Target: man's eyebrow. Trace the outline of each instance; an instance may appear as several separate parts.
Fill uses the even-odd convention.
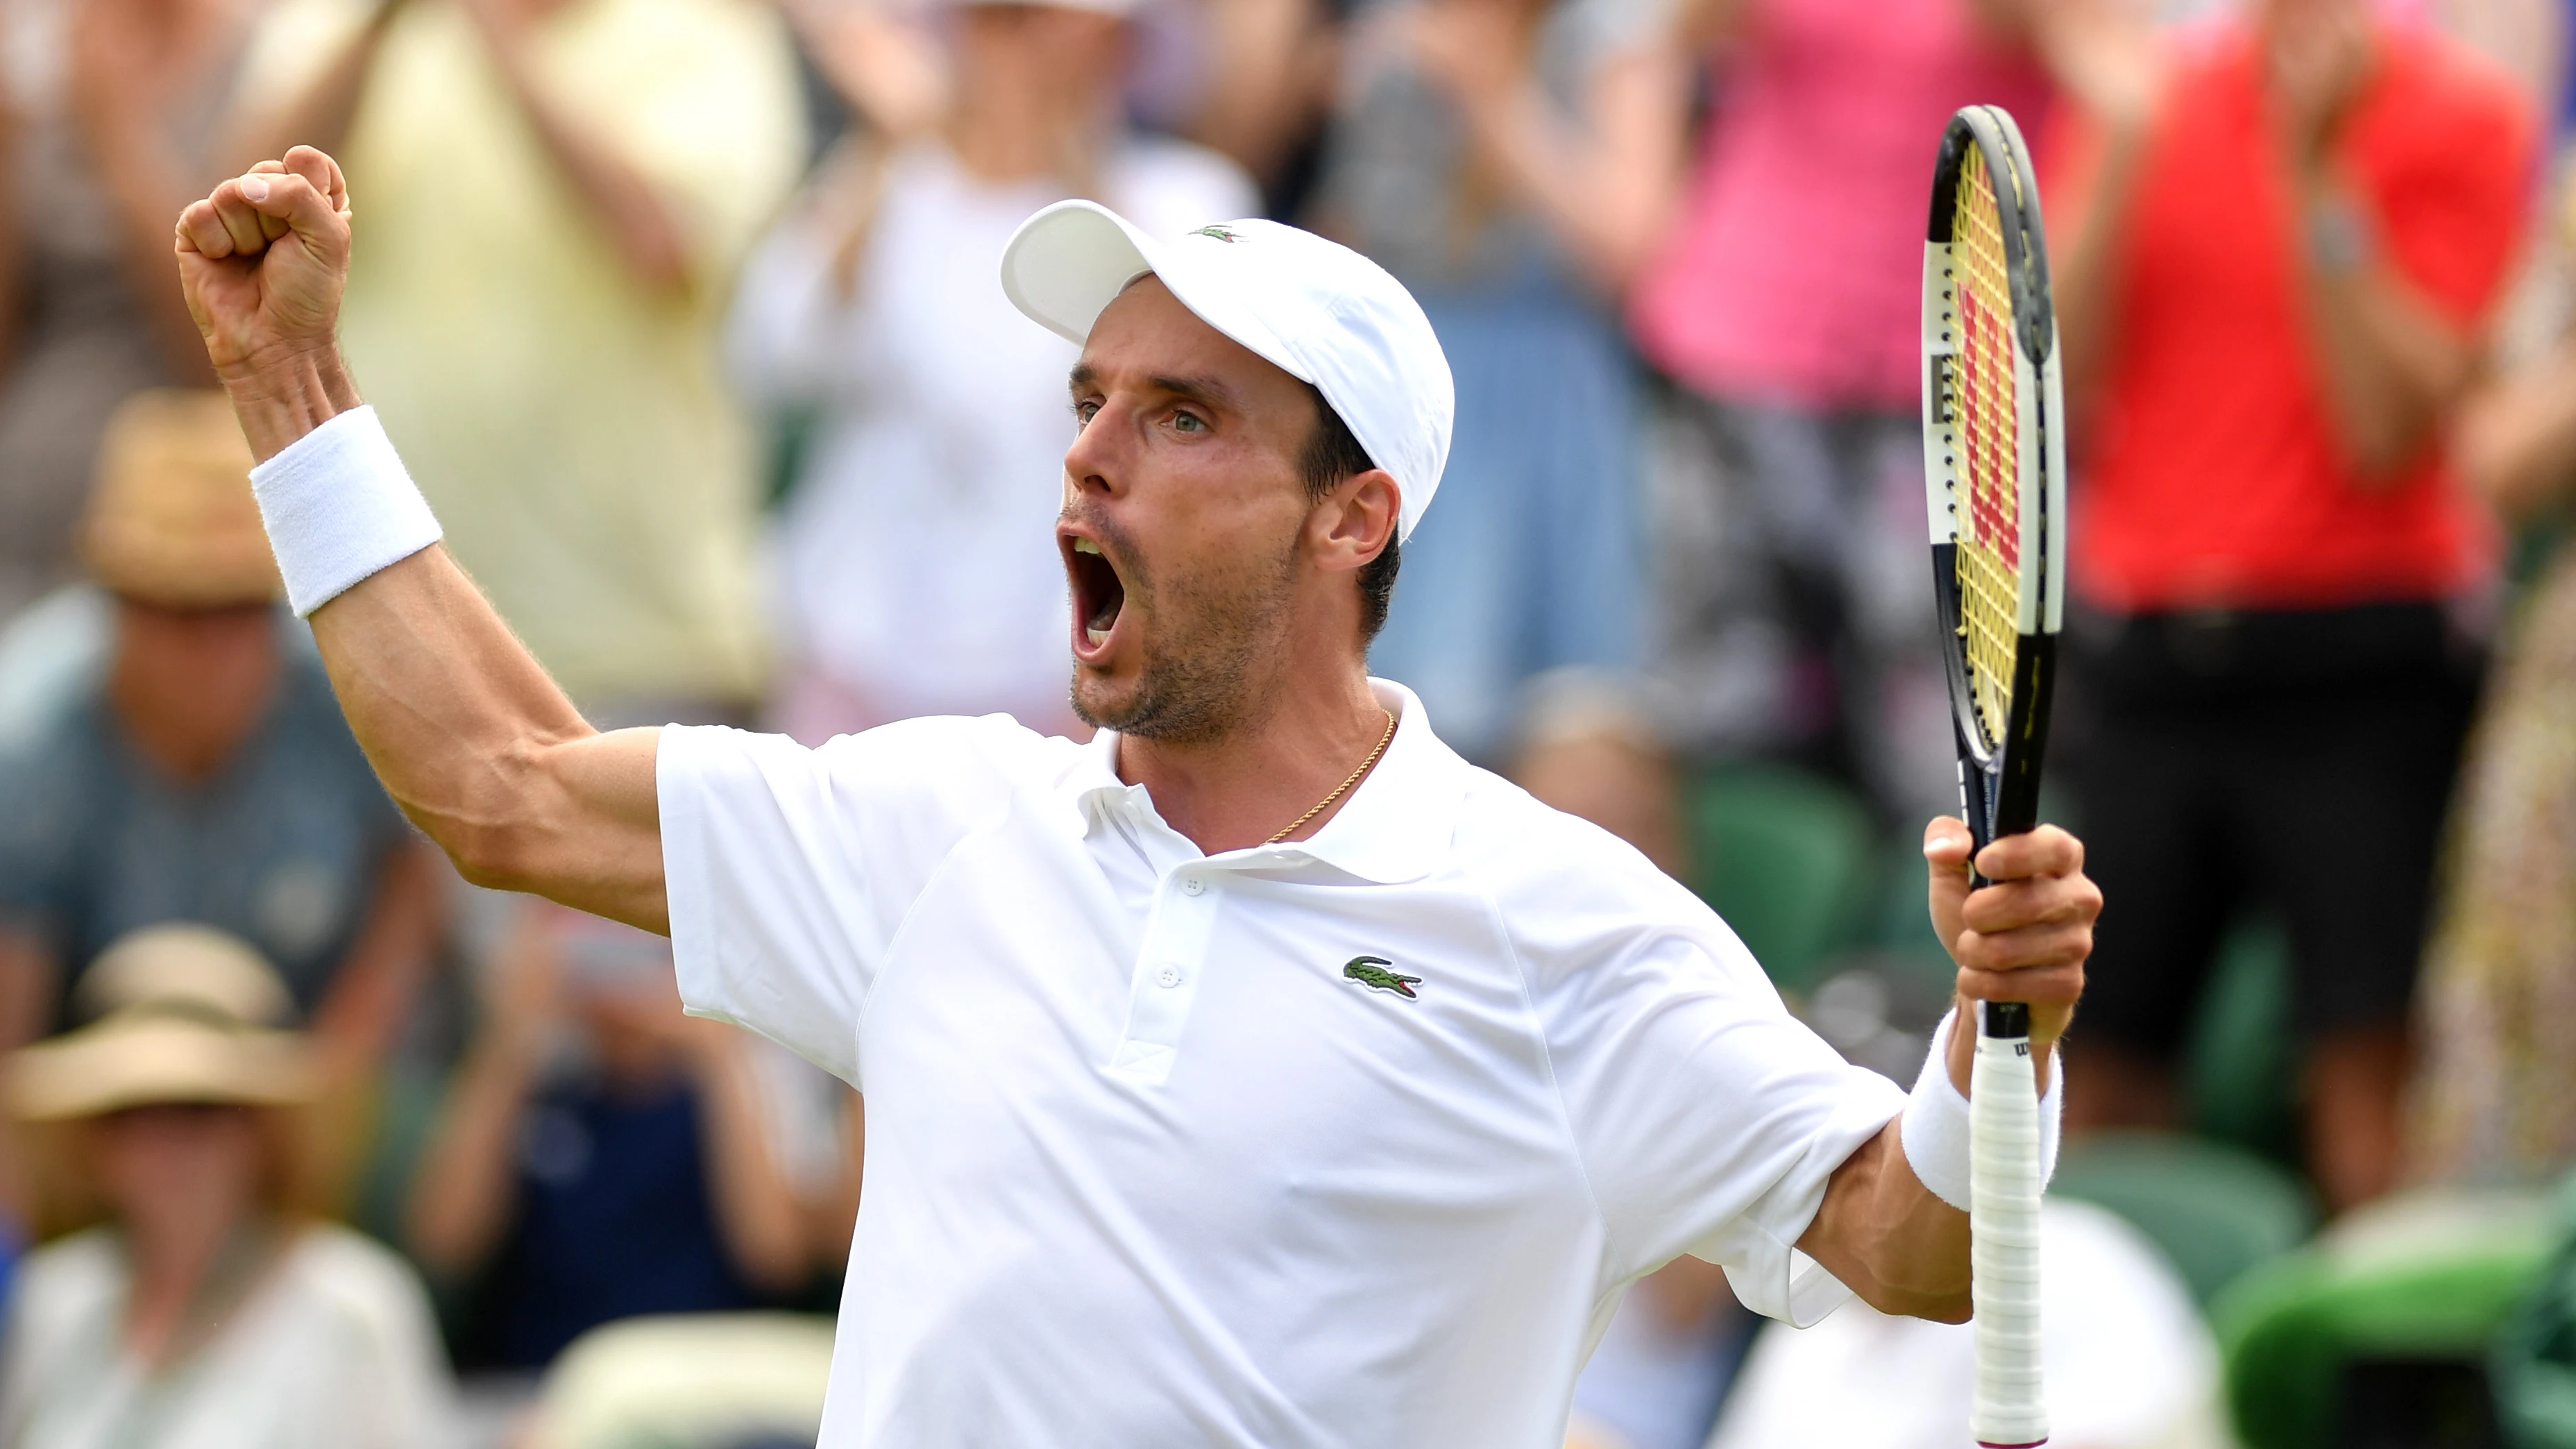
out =
[[[1209,376],[1155,375],[1147,379],[1149,385],[1158,390],[1221,410],[1237,410],[1236,391],[1220,380]]]
[[[1221,380],[1211,376],[1158,374],[1146,377],[1145,384],[1154,390],[1198,402],[1218,410],[1238,410],[1238,398],[1234,389]],[[1089,363],[1078,363],[1069,371],[1068,390],[1077,395],[1100,390],[1100,375]]]

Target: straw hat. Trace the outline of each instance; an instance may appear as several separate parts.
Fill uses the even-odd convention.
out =
[[[135,393],[118,408],[106,427],[80,541],[83,560],[97,582],[120,594],[172,608],[202,609],[275,600],[283,590],[247,477],[253,461],[226,397],[214,390],[154,389]]]
[[[285,1000],[285,989],[250,947],[207,927],[154,927],[119,938],[92,970],[110,970],[108,989],[82,995],[109,998],[113,1008],[92,1024],[10,1055],[0,1085],[14,1114],[32,1122],[90,1117],[131,1107],[170,1103],[285,1105],[311,1100],[317,1083],[303,1034],[259,1025],[244,1012],[266,1012]]]
[[[230,932],[191,922],[168,922],[126,932],[99,954],[72,990],[74,1018],[88,1022],[123,1008],[154,1001],[186,1002],[249,1026],[276,1027],[285,1024],[293,1009],[292,995],[258,950]]]

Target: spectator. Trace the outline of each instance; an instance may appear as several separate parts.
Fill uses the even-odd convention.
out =
[[[1263,193],[1262,214],[1276,218],[1301,214],[1318,176],[1335,88],[1341,43],[1356,0],[1200,0],[1196,5],[1172,8],[1184,42],[1171,47],[1187,67],[1177,122],[1182,131],[1236,160],[1258,179]]]
[[[1890,819],[1910,830],[1928,814],[1958,809],[1949,710],[1926,581],[1920,429],[1920,244],[1932,149],[1952,111],[1971,102],[1999,103],[2034,128],[2049,104],[2048,83],[2022,42],[2018,0],[1699,0],[1685,11],[1684,40],[1709,55],[1721,80],[1678,215],[1640,274],[1627,313],[1641,352],[1675,380],[1675,458],[1658,476],[1655,522],[1659,657],[1669,737],[1690,756],[1782,752],[1850,776]]]
[[[540,1368],[589,1327],[635,1314],[716,1312],[752,1307],[804,1285],[811,1260],[806,1226],[780,1167],[751,1053],[755,1040],[731,1027],[681,1015],[667,941],[552,906],[533,906],[502,957],[481,1032],[458,1076],[413,1190],[409,1236],[415,1256],[439,1279],[480,1283],[466,1338],[468,1356],[492,1368]]]
[[[2052,1442],[2094,1449],[2224,1449],[2233,1442],[2223,1420],[2218,1349],[2175,1271],[2135,1229],[2092,1204],[2049,1198],[2041,1219],[2042,1354]],[[1765,1331],[1756,1341],[1707,1449],[1944,1449],[1965,1442],[1975,1375],[1973,1328],[1880,1314],[1863,1304],[1850,1304],[1806,1332]]]
[[[2397,1165],[2407,1011],[2424,938],[2433,854],[2475,682],[2474,654],[2445,605],[2478,587],[2491,561],[2478,516],[2442,461],[2438,442],[2470,377],[2524,214],[2534,127],[2511,83],[2444,37],[2377,18],[2363,0],[2260,0],[2237,19],[2150,49],[2092,5],[2055,6],[2052,45],[2084,105],[2052,191],[2059,314],[2082,449],[2071,578],[2092,616],[2072,633],[2075,662],[2100,717],[2074,772],[2097,876],[2120,910],[2091,962],[2085,1070],[2070,1076],[2069,1123],[2101,1125],[2173,1120],[2175,1066],[2220,934],[2242,907],[2276,910],[2289,930],[2310,1165],[2330,1209],[2345,1209],[2387,1188]]]
[[[759,449],[721,384],[714,340],[737,262],[786,194],[804,157],[792,51],[773,10],[722,0],[284,0],[261,26],[247,70],[245,126],[266,156],[303,142],[332,148],[368,199],[351,268],[343,344],[445,529],[447,544],[556,678],[599,719],[740,717],[764,673],[753,562]]]
[[[2576,1166],[2576,879],[2576,673],[2576,545],[2561,537],[2543,557],[2517,603],[2467,758],[2450,825],[2450,850],[2418,998],[2422,1042],[2409,1140],[2411,1172],[2438,1181],[2551,1182]],[[2509,523],[2544,535],[2576,489],[2576,324],[2545,355],[2486,385],[2464,406],[2455,452],[2465,480]],[[2563,189],[2548,252],[2561,275],[2576,258],[2576,224]]]
[[[443,1446],[451,1392],[428,1305],[416,1279],[394,1255],[355,1233],[310,1219],[291,1109],[312,1099],[321,1080],[301,1034],[275,1029],[289,994],[243,942],[168,931],[119,949],[130,984],[151,983],[138,998],[74,1034],[17,1052],[9,1062],[8,1101],[21,1120],[68,1124],[107,1223],[43,1247],[24,1262],[0,1347],[0,1440],[23,1449],[405,1449]]]
[[[439,868],[402,823],[351,738],[308,640],[274,603],[280,586],[248,485],[249,454],[224,398],[212,392],[146,391],[122,405],[108,428],[81,547],[93,581],[110,596],[112,623],[95,643],[70,641],[95,662],[51,672],[40,699],[12,701],[32,725],[0,755],[0,1039],[17,1045],[68,1023],[63,1007],[107,943],[154,922],[194,919],[253,941],[284,976],[296,1019],[313,1028],[316,1048],[342,1080],[377,1063],[427,971],[439,928]],[[50,608],[30,628],[80,617]]]
[[[102,430],[118,401],[138,388],[210,381],[205,355],[176,288],[170,250],[176,212],[226,171],[216,143],[252,10],[244,0],[19,0],[0,13],[0,620],[73,572],[73,534]]]
[[[1536,789],[1631,836],[1670,868],[1677,850],[1664,776],[1636,695],[1642,651],[1639,408],[1634,368],[1605,302],[1629,281],[1669,192],[1684,76],[1660,47],[1651,7],[1608,0],[1387,0],[1352,23],[1341,101],[1317,194],[1318,224],[1391,270],[1424,305],[1455,373],[1458,417],[1440,524],[1407,544],[1404,582],[1371,655],[1373,669],[1413,686],[1449,741],[1472,759],[1513,768]]]
[[[1062,456],[1074,432],[1064,383],[1077,349],[1021,317],[993,282],[998,256],[1020,221],[1054,199],[1091,194],[1163,234],[1252,214],[1259,202],[1245,175],[1209,150],[1127,131],[1116,106],[1126,52],[1127,0],[1000,5],[967,1],[953,15],[949,99],[934,106],[906,105],[875,85],[850,97],[876,124],[844,145],[746,270],[729,346],[744,391],[774,410],[813,409],[817,418],[781,518],[779,547],[793,656],[776,713],[785,730],[811,742],[917,714],[1009,712],[1035,729],[1079,731],[1067,701],[1071,616],[1050,522],[1061,502]],[[835,34],[840,47],[904,43],[880,21],[877,33]],[[849,77],[865,67],[842,58],[825,69]]]

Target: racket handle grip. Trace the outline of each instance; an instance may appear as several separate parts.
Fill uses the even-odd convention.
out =
[[[2039,1105],[2026,1004],[1985,1002],[1972,1066],[1970,1091],[1972,1284],[1976,1378],[1970,1430],[1976,1442],[1990,1449],[2043,1444],[2048,1436],[2041,1372],[2039,1247],[2041,1194]]]

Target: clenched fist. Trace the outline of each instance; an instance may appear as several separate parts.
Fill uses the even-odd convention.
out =
[[[186,208],[177,224],[175,247],[185,298],[256,455],[264,459],[335,413],[358,405],[337,352],[336,326],[350,256],[350,207],[344,176],[329,155],[298,145],[281,160],[264,161]]]
[[[1990,842],[1974,862],[1990,884],[1971,892],[1971,835],[1962,820],[1944,817],[1927,825],[1923,847],[1929,869],[1929,904],[1935,930],[1958,967],[1957,994],[1962,1006],[1981,1000],[2018,1001],[2031,1005],[2031,1039],[2040,1052],[2043,1085],[2049,1049],[2068,1027],[2081,994],[2095,923],[2102,907],[2101,891],[2083,872],[2084,852],[2080,840],[2052,824]],[[1964,1010],[1949,1047],[1953,1079],[1965,1093],[1975,1033]]]

